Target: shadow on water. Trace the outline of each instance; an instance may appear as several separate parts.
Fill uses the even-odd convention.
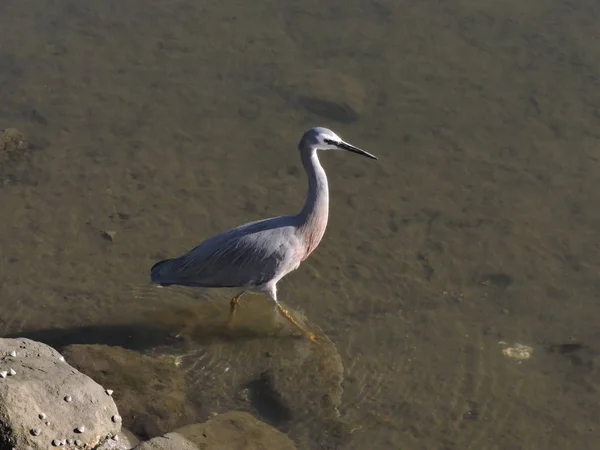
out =
[[[176,331],[170,327],[163,327],[146,324],[134,323],[130,324],[108,324],[88,326],[31,330],[24,330],[17,333],[13,333],[3,336],[7,338],[26,338],[44,343],[60,351],[64,347],[76,344],[118,346],[123,348],[140,352],[147,352],[157,348],[183,348],[189,345],[199,346],[208,345],[217,341],[234,343],[240,341],[247,341],[255,339],[263,339],[269,335],[244,327],[238,327],[231,329],[220,325],[206,326],[199,325]],[[301,337],[281,335],[280,339],[300,339]]]
[[[4,336],[8,338],[26,338],[44,343],[60,351],[64,347],[75,344],[119,346],[128,349],[143,352],[159,346],[171,346],[177,344],[177,340],[168,329],[142,324],[102,325],[34,330],[25,330],[21,332]]]
[[[245,388],[248,389],[250,403],[263,419],[275,426],[280,427],[292,419],[293,415],[277,391],[273,389],[272,384],[267,373],[262,373],[257,379],[253,380],[246,384]]]

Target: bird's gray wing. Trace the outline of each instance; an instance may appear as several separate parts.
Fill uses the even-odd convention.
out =
[[[208,239],[181,257],[158,262],[151,270],[152,281],[165,285],[173,284],[200,287],[243,287],[258,286],[265,283],[276,276],[282,268],[295,259],[296,249],[296,239],[294,229],[279,222],[271,222],[276,219],[269,219],[230,230]]]

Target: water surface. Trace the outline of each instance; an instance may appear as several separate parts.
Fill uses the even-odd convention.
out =
[[[599,138],[600,8],[596,2],[531,1],[527,2],[315,0],[246,2],[138,1],[4,0],[0,8],[0,128],[15,127],[32,141],[30,159],[3,168],[0,195],[0,325],[5,334],[36,330],[123,324],[168,309],[197,303],[195,295],[133,296],[132,292],[147,281],[149,267],[159,258],[179,254],[210,235],[240,223],[299,210],[307,186],[295,146],[305,127],[324,125],[381,158],[375,162],[337,152],[322,155],[331,183],[330,225],[319,248],[302,268],[279,284],[280,299],[325,332],[336,345],[347,369],[342,414],[357,425],[345,440],[311,441],[310,430],[321,427],[316,421],[294,424],[298,448],[389,449],[585,449],[599,446],[599,314],[600,142]],[[502,355],[502,348],[517,343],[534,347],[533,358],[520,363]],[[226,293],[206,294],[224,314],[228,306]],[[117,232],[113,243],[103,237],[105,231]]]

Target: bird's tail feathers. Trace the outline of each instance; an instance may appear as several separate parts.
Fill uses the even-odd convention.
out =
[[[156,263],[151,267],[150,274],[150,278],[153,283],[164,285],[164,284],[168,284],[168,279],[167,275],[174,259],[166,259]]]

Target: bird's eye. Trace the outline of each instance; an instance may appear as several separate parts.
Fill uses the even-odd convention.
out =
[[[334,141],[330,139],[325,138],[324,141],[326,144],[331,145],[335,145],[335,141]]]

